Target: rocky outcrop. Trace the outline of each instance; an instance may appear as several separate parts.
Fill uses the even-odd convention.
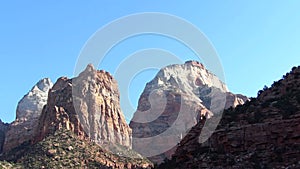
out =
[[[197,124],[201,117],[209,118],[215,114],[218,114],[224,110],[224,108],[234,107],[245,102],[248,98],[241,95],[235,95],[229,92],[225,84],[216,76],[207,70],[205,68],[201,63],[194,61],[189,61],[181,65],[171,65],[161,69],[153,80],[147,84],[140,98],[137,110],[134,114],[134,116],[130,123],[133,133],[133,149],[150,158],[153,162],[160,163],[166,158],[170,158],[174,151],[181,138],[185,136],[187,131],[192,127]]]
[[[8,124],[7,123],[3,123],[1,120],[0,118],[0,155],[2,152],[5,139],[5,135],[6,133],[8,128]]]
[[[219,124],[217,129],[207,141],[201,144],[199,141],[199,137],[202,132],[204,121],[201,121],[189,131],[185,138],[180,143],[172,159],[158,168],[185,168],[189,169],[200,168],[300,168],[300,152],[300,66],[293,68],[291,72],[285,75],[283,79],[276,82],[269,88],[266,87],[262,90],[258,92],[258,97],[253,99],[242,106],[239,106],[234,109],[229,109],[224,112],[223,117]],[[205,120],[213,120],[213,118]]]
[[[108,72],[95,70],[92,65],[88,65],[86,69],[76,77],[72,79],[69,79],[65,77],[59,78],[52,88],[49,92],[47,105],[43,109],[39,122],[34,141],[37,142],[49,135],[62,128],[73,131],[78,136],[85,139],[89,139],[99,144],[103,144],[104,142],[108,142],[125,146],[131,147],[131,130],[127,124],[126,124],[124,116],[120,109],[119,98],[119,93],[117,83]]]
[[[9,126],[8,130],[5,135],[5,139],[3,147],[4,152],[8,151],[17,146],[32,139],[33,135],[38,123],[38,120],[41,114],[43,108],[47,102],[48,92],[50,88],[51,88],[53,84],[49,78],[46,78],[41,80],[19,101],[16,112],[16,120],[12,122]]]

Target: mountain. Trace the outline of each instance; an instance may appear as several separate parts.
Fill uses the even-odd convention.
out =
[[[31,128],[30,133],[25,131],[24,134],[6,135],[6,140],[22,140],[21,142],[16,141],[15,144],[5,151],[0,157],[1,160],[9,161],[11,163],[3,162],[0,165],[5,165],[23,168],[106,168],[113,168],[120,169],[127,168],[131,169],[150,168],[152,163],[131,149],[131,139],[132,135],[131,130],[126,122],[123,114],[120,108],[120,99],[117,82],[114,79],[108,72],[101,70],[96,70],[92,65],[88,65],[85,70],[76,77],[71,79],[64,77],[59,78],[51,88],[39,84],[28,95],[29,99],[25,96],[19,104],[17,113],[17,119],[21,119],[29,123],[35,122],[35,126]],[[38,94],[32,94],[38,89],[43,89],[48,90],[46,99],[30,99]],[[8,129],[17,133],[18,126],[10,125]],[[29,104],[36,101],[41,104],[45,104],[41,110],[41,106],[33,106]],[[23,111],[32,109],[41,111],[37,115],[30,111]]]
[[[47,104],[48,92],[53,85],[49,77],[41,80],[35,85],[32,88],[19,102],[17,106],[16,115],[16,120],[11,123],[8,128],[5,135],[5,140],[1,147],[3,146],[3,150],[4,152],[8,151],[13,148],[16,147],[24,142],[31,140],[38,123],[38,120],[41,114],[43,107]]]
[[[108,72],[96,70],[92,65],[88,65],[86,69],[76,77],[72,79],[69,79],[65,77],[59,78],[52,88],[49,92],[47,105],[44,108],[41,115],[35,136],[33,141],[36,142],[40,141],[50,134],[53,134],[57,130],[61,128],[65,128],[74,132],[77,136],[91,140],[96,143],[100,144],[107,142],[124,146],[131,147],[131,130],[125,120],[123,113],[121,112],[119,100],[119,93],[117,83]]]
[[[156,168],[172,168],[177,169],[185,168],[189,169],[200,168],[300,168],[300,75],[300,66],[293,68],[291,72],[286,74],[282,79],[274,83],[270,88],[266,87],[258,92],[258,97],[252,99],[241,106],[229,109],[224,112],[221,120],[216,130],[206,142],[202,143],[199,142],[199,137],[202,132],[204,124],[208,121],[213,120],[213,118],[200,121],[192,128],[179,144],[177,149],[171,160],[167,161]]]
[[[120,108],[120,98],[117,83],[109,73],[102,70],[96,70],[92,65],[88,65],[86,69],[76,77],[71,79],[61,76],[53,86],[49,79],[44,79],[37,83],[28,94],[26,94],[18,104],[16,120],[10,124],[3,123],[0,119],[0,168],[85,168],[148,169],[153,168],[153,164],[146,157],[159,164],[154,169],[232,168],[300,168],[300,67],[295,67],[280,80],[274,83],[270,88],[266,87],[258,92],[258,97],[249,99],[245,96],[229,92],[225,84],[196,61],[189,61],[181,65],[170,65],[160,70],[155,78],[147,84],[140,98],[138,108],[130,124],[131,128],[126,124],[124,116]]]
[[[133,149],[157,163],[162,162],[166,157],[170,158],[181,138],[185,136],[187,131],[195,125],[202,117],[209,118],[221,112],[226,108],[233,107],[244,103],[248,98],[242,95],[237,95],[230,93],[226,85],[216,76],[210,72],[200,63],[196,61],[187,61],[186,63],[171,65],[161,69],[152,81],[147,84],[139,99],[138,107],[130,124],[133,134]]]

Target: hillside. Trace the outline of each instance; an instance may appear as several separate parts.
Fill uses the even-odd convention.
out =
[[[80,139],[74,134],[71,131],[62,129],[57,131],[54,135],[51,135],[38,143],[33,145],[28,144],[24,144],[12,150],[8,153],[0,157],[12,163],[5,162],[1,162],[1,165],[12,166],[7,168],[15,168],[15,166],[19,166],[21,168],[30,168],[34,169],[47,168],[96,168],[107,169],[112,168],[121,169],[126,168],[135,169],[150,168],[149,161],[136,153],[125,147],[120,146],[120,148],[123,148],[118,155],[106,150],[98,145],[92,142]],[[121,152],[128,152],[123,158]]]
[[[185,168],[189,169],[202,168],[295,168],[300,168],[300,152],[300,66],[293,68],[291,72],[284,75],[282,79],[274,83],[270,88],[266,87],[262,90],[258,92],[258,97],[252,99],[243,105],[228,109],[224,111],[223,116],[216,130],[210,138],[202,144],[198,141],[204,124],[209,121],[213,122],[214,118],[201,121],[194,126],[179,144],[177,149],[171,160],[168,160],[157,168]]]

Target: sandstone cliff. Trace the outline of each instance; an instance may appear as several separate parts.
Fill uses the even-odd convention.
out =
[[[200,168],[300,168],[300,75],[300,66],[293,68],[291,72],[284,76],[283,79],[276,82],[269,88],[266,87],[262,90],[258,92],[258,98],[254,98],[242,106],[239,106],[234,109],[229,109],[224,112],[223,117],[216,130],[208,141],[202,144],[199,143],[199,136],[202,132],[204,121],[200,121],[197,125],[192,128],[186,136],[180,143],[172,159],[159,167],[157,168],[185,168],[189,169]]]
[[[34,134],[34,130],[36,129],[38,122],[40,116],[43,108],[47,103],[48,91],[53,85],[50,79],[46,78],[41,80],[19,101],[16,112],[16,120],[12,122],[9,126],[8,130],[5,135],[5,139],[3,147],[4,152],[8,151],[24,142],[31,140]]]
[[[86,69],[76,77],[72,79],[69,79],[65,77],[59,78],[52,88],[49,92],[47,105],[43,109],[38,125],[34,139],[34,143],[40,141],[47,136],[62,128],[65,128],[72,131],[78,136],[85,139],[89,139],[99,144],[102,144],[106,142],[131,147],[131,130],[127,124],[126,124],[124,116],[120,109],[119,98],[119,93],[117,83],[108,72],[95,70],[92,65],[88,65]]]
[[[161,69],[153,80],[147,84],[143,92],[140,97],[138,107],[130,124],[133,132],[133,149],[150,158],[154,162],[160,163],[165,157],[170,158],[181,138],[185,136],[186,132],[198,122],[202,116],[208,118],[214,115],[212,114],[222,112],[225,108],[234,107],[245,102],[248,98],[241,95],[236,95],[229,92],[226,85],[213,74],[206,69],[201,63],[194,61],[189,61],[181,65],[171,65]]]

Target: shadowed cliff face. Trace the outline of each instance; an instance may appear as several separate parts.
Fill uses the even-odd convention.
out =
[[[52,134],[57,130],[61,128],[65,128],[72,131],[80,137],[89,139],[99,144],[106,142],[113,143],[129,147],[131,147],[131,130],[127,124],[126,124],[124,116],[120,109],[119,98],[119,93],[117,83],[108,72],[95,70],[92,65],[88,65],[86,69],[77,77],[72,79],[68,79],[64,77],[60,78],[49,92],[48,101],[47,105],[44,108],[39,123],[34,140],[36,142],[41,140],[50,134]]]
[[[8,124],[7,123],[3,123],[0,119],[0,153],[2,153],[4,143],[5,139],[5,135],[7,131],[8,127]]]
[[[186,132],[198,122],[202,116],[208,118],[212,117],[215,114],[222,112],[225,108],[234,107],[244,103],[248,98],[241,95],[236,95],[229,92],[225,84],[214,75],[207,70],[205,68],[202,64],[195,61],[189,61],[181,65],[171,65],[161,69],[153,80],[147,84],[139,99],[138,107],[130,123],[133,133],[133,149],[150,158],[153,162],[160,163],[166,158],[170,158],[176,148],[182,137],[186,136]]]
[[[291,72],[285,75],[283,79],[276,82],[270,87],[258,92],[259,96],[244,104],[233,109],[229,109],[225,111],[217,129],[209,139],[209,140],[201,144],[199,142],[199,137],[202,132],[204,121],[198,122],[188,133],[180,143],[171,161],[162,164],[159,168],[185,168],[189,169],[198,168],[278,168],[300,168],[300,152],[300,67],[294,67]],[[205,120],[213,120],[213,118]]]

